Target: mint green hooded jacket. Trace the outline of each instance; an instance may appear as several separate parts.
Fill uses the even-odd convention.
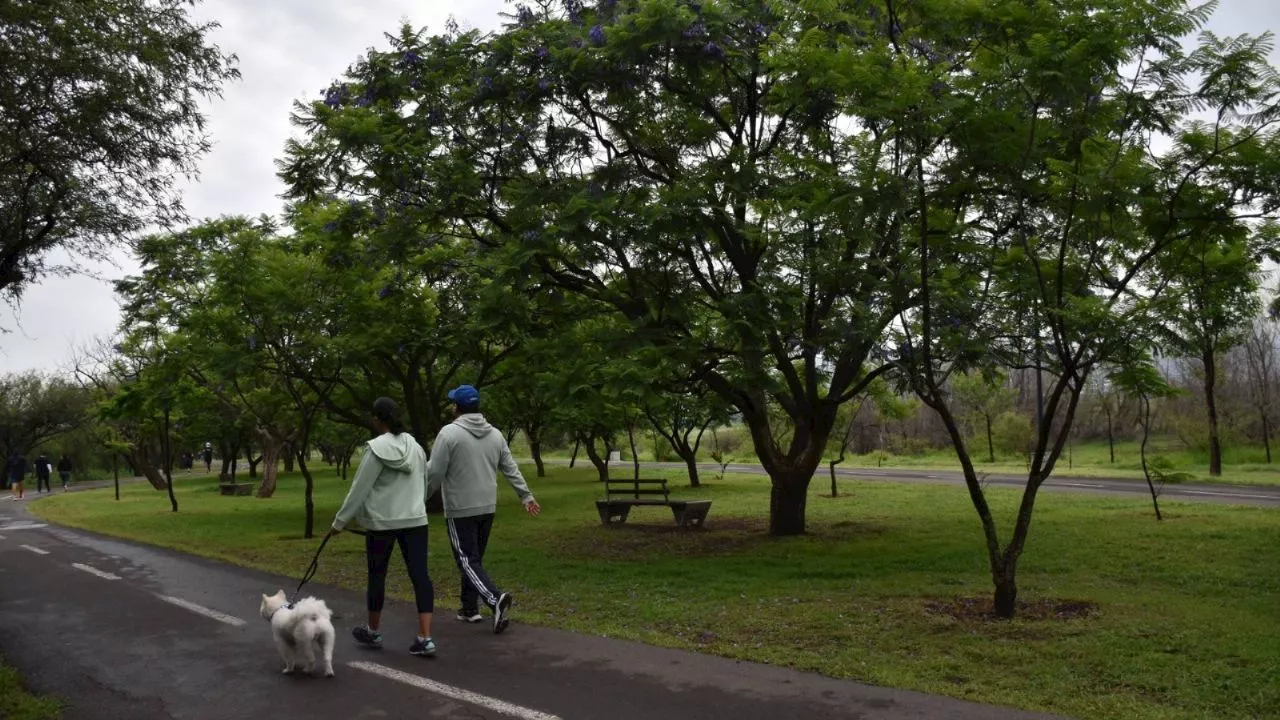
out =
[[[422,526],[428,523],[426,511],[426,454],[416,440],[406,431],[398,435],[386,433],[370,441],[358,467],[349,492],[331,526],[338,531],[354,520],[362,527],[369,530],[395,530]]]

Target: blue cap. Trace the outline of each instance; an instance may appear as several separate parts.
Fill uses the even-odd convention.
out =
[[[463,384],[448,393],[448,398],[459,406],[470,406],[479,403],[480,399],[480,394],[478,390],[471,385]]]

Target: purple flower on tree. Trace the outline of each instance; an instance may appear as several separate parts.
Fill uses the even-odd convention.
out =
[[[605,44],[606,40],[606,33],[602,25],[598,24],[589,29],[589,37],[593,43],[598,46]]]
[[[401,60],[404,65],[410,67],[414,67],[420,62],[421,58],[420,55],[415,51],[411,50],[403,53]]]
[[[550,81],[546,78],[540,78],[538,81],[537,86],[539,90],[544,92],[550,89],[551,85]]]
[[[329,233],[333,233],[337,231],[338,227],[337,223],[333,221],[328,221],[323,227],[324,232]]]
[[[342,105],[346,98],[347,94],[347,88],[343,85],[332,85],[325,93],[323,101],[325,105],[332,109],[336,109]]]
[[[698,39],[706,36],[706,27],[700,22],[692,25],[683,32],[683,37],[687,39]]]
[[[713,41],[710,41],[704,47],[704,51],[707,56],[714,58],[719,59],[724,57],[724,53],[721,47]]]
[[[549,49],[545,46],[539,46],[534,53],[535,58],[539,60],[545,60],[549,58],[550,54]]]
[[[531,229],[525,231],[522,235],[522,239],[526,242],[533,242],[537,240],[538,236],[538,231]]]
[[[250,335],[248,339],[248,346],[251,351],[256,351],[257,349],[258,343],[255,335]]]
[[[768,35],[768,29],[764,24],[760,23],[756,23],[754,27],[754,31],[757,35],[764,36]]]
[[[380,299],[387,299],[392,295],[394,291],[391,285],[387,285],[379,290],[378,295]]]

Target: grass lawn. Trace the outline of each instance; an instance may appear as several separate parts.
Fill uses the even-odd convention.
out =
[[[1022,598],[1032,604],[1023,619],[1003,623],[974,616],[969,599],[986,600],[990,586],[977,516],[960,488],[844,481],[840,499],[821,497],[826,482],[815,480],[809,502],[810,536],[780,539],[765,536],[768,483],[760,477],[733,477],[678,495],[715,500],[706,531],[677,533],[665,508],[637,509],[626,527],[601,527],[592,502],[600,490],[589,469],[558,469],[547,478],[530,480],[546,512],[537,520],[523,516],[511,492],[505,492],[486,563],[500,583],[517,595],[520,621],[789,666],[874,683],[1087,718],[1280,718],[1280,511],[1167,502],[1168,521],[1156,523],[1145,500],[1042,493],[1020,577]],[[285,476],[274,499],[220,497],[214,479],[179,479],[180,514],[170,513],[164,495],[139,484],[126,487],[118,504],[108,490],[61,495],[32,504],[33,511],[53,521],[297,577],[306,566],[317,542],[302,540],[301,480]],[[362,589],[365,566],[359,537],[343,536],[326,550],[316,581]],[[432,527],[431,561],[441,608],[453,608],[457,576],[441,526]],[[322,531],[345,494],[345,484],[326,472],[317,482],[317,526]],[[1013,517],[1018,494],[994,488],[988,493],[1002,523]],[[1057,617],[1042,604],[1075,601],[1097,604],[1093,612]],[[389,589],[400,598],[411,598],[407,578],[393,572]]]
[[[1208,453],[1189,449],[1175,438],[1153,438],[1148,449],[1148,459],[1163,458],[1171,463],[1171,469],[1190,475],[1189,481],[1195,482],[1250,485],[1280,485],[1280,447],[1276,448],[1275,464],[1267,464],[1262,446],[1228,444],[1224,451],[1224,474],[1216,478],[1208,474]],[[1055,468],[1055,477],[1100,478],[1143,480],[1139,444],[1135,441],[1118,441],[1115,446],[1115,463],[1111,462],[1110,449],[1105,441],[1074,442]],[[841,468],[911,468],[961,471],[954,452],[950,447],[909,455],[880,454],[848,455]],[[988,462],[984,444],[970,447],[978,471],[994,474],[1023,475],[1028,471],[1024,457],[997,453],[996,462]],[[759,464],[749,445],[738,439],[737,449],[728,455],[735,462]],[[658,459],[652,439],[647,437],[638,446],[642,462]],[[520,434],[512,440],[513,451],[519,457],[529,457],[527,445]],[[543,452],[545,458],[563,460],[571,457],[572,447]],[[706,437],[699,453],[699,462],[712,463],[710,439]],[[680,462],[659,444],[663,453],[662,460]],[[735,436],[745,436],[745,428],[737,427],[727,431]],[[585,454],[579,454],[579,462],[590,466]],[[623,449],[624,465],[630,462],[629,452]],[[820,470],[825,471],[825,459]]]
[[[33,696],[23,688],[17,671],[0,660],[0,718],[7,720],[57,720],[60,716],[61,705],[56,699]]]

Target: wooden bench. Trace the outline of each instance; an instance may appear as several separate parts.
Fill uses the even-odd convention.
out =
[[[252,495],[254,488],[254,483],[228,483],[224,482],[219,484],[220,494],[224,496],[247,496]]]
[[[603,524],[621,523],[625,522],[632,508],[638,506],[666,506],[671,508],[675,522],[680,528],[702,527],[712,504],[711,500],[671,500],[666,479],[643,479],[605,480],[606,499],[595,502]]]

